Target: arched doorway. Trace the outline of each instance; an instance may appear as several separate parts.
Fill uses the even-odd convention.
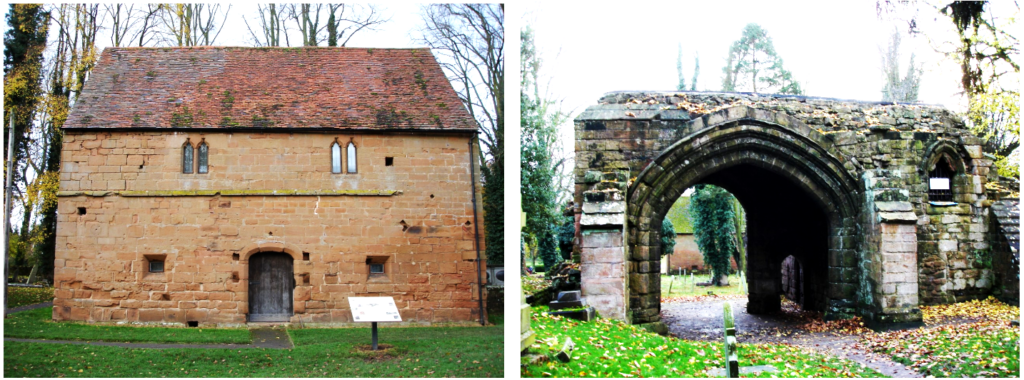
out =
[[[257,252],[248,258],[249,273],[248,290],[249,311],[248,322],[287,322],[293,314],[293,291],[295,287],[293,263],[294,259],[291,255],[281,252]]]

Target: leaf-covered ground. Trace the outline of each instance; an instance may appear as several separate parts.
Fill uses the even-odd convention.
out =
[[[523,293],[524,294],[530,295],[551,286],[552,282],[545,279],[543,272],[538,274],[533,274],[525,276],[521,276]]]
[[[690,341],[666,337],[618,321],[603,319],[584,322],[543,314],[547,307],[533,308],[531,322],[538,339],[530,351],[541,356],[532,363],[524,358],[523,377],[709,377],[707,370],[724,367],[722,342]],[[882,377],[880,374],[860,364],[827,356],[789,345],[765,344],[752,345],[739,344],[739,362],[740,366],[771,365],[779,371],[774,373],[762,372],[755,377]],[[568,337],[577,344],[570,363],[559,362],[555,357]]]
[[[940,377],[987,377],[1020,378],[1020,329],[1008,323],[1011,319],[1019,320],[1020,314],[1018,306],[1007,305],[991,298],[984,300],[978,300],[946,305],[925,306],[921,308],[926,326],[918,329],[894,331],[876,334],[864,334],[863,349],[890,354],[894,360],[905,364],[925,375]]]
[[[51,287],[36,288],[28,287],[12,287],[8,287],[8,294],[9,298],[7,302],[9,308],[13,308],[21,306],[53,301],[54,297],[54,289]]]

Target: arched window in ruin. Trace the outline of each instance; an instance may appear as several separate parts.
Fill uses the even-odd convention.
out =
[[[347,146],[347,173],[357,173],[356,148],[354,142],[350,141]]]
[[[198,173],[203,174],[208,172],[208,146],[204,138],[198,146]]]
[[[952,181],[956,173],[955,169],[944,154],[936,163],[934,168],[929,172],[928,184],[929,188],[928,195],[929,201],[936,202],[953,202]]]
[[[336,138],[331,147],[331,153],[332,173],[342,173],[342,158],[341,147]]]
[[[182,173],[187,174],[192,174],[194,166],[193,147],[189,139],[183,144],[182,163]]]

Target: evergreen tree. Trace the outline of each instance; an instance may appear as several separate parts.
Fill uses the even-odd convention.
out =
[[[557,262],[555,230],[561,223],[558,200],[560,171],[563,161],[558,158],[557,126],[567,119],[567,115],[556,109],[554,101],[541,97],[537,81],[541,62],[535,51],[532,30],[527,27],[521,33],[521,183],[522,209],[528,216],[523,232],[536,238],[538,243],[537,250],[546,265]]]
[[[767,93],[793,94],[798,95],[803,93],[799,83],[794,80],[791,73],[783,68],[783,61],[775,51],[772,40],[766,31],[758,25],[751,23],[746,26],[740,39],[734,42],[730,49],[726,67],[722,68],[725,75],[723,82],[723,91],[745,91]]]
[[[728,278],[730,266],[729,258],[734,256],[737,249],[735,238],[735,216],[733,206],[734,199],[732,195],[722,188],[711,185],[697,185],[691,197],[689,209],[696,244],[703,255],[705,264],[711,267],[713,274],[712,284],[716,286],[728,285]]]
[[[673,225],[669,219],[665,218],[662,223],[661,234],[661,255],[671,255],[674,251],[676,233]]]
[[[562,259],[567,261],[571,259],[575,235],[575,218],[572,216],[565,216],[562,224],[558,229],[558,244]]]
[[[49,14],[41,4],[10,4],[7,20],[9,28],[4,37],[5,44],[4,53],[4,112],[3,129],[4,141],[9,137],[9,122],[13,111],[15,133],[13,182],[18,183],[24,182],[24,172],[19,169],[26,166],[29,133],[37,104],[42,95],[41,77],[43,52],[46,47]],[[3,158],[6,162],[8,144],[3,144]]]
[[[911,54],[909,65],[905,76],[901,77],[899,66],[901,36],[898,31],[894,31],[889,45],[882,57],[882,66],[885,82],[882,92],[882,101],[905,103],[911,103],[917,101],[918,91],[920,83],[920,77],[923,70],[920,65],[915,65],[915,54]]]
[[[681,45],[680,43],[677,58],[677,72],[678,82],[676,88],[677,91],[687,91],[686,81],[682,69],[682,54]],[[689,87],[689,91],[696,91],[697,80],[699,72],[699,57],[698,58],[695,53],[695,63],[693,76]]]

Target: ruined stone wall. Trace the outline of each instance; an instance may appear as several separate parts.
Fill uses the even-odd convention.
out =
[[[197,321],[201,324],[244,324],[248,307],[248,255],[260,251],[286,252],[295,258],[294,323],[345,323],[351,321],[347,296],[393,296],[406,323],[473,322],[478,318],[477,268],[471,201],[468,136],[292,134],[111,132],[107,133],[66,133],[64,140],[62,179],[58,213],[54,319],[102,322],[174,322]],[[210,146],[209,174],[181,174],[181,146],[188,137],[196,145],[203,137]],[[331,174],[330,147],[336,136],[343,145],[351,138],[358,146],[358,174]],[[369,278],[367,257],[386,258],[385,278]],[[153,257],[165,258],[165,273],[148,273],[147,260]],[[385,166],[385,157],[393,157],[393,166]]]
[[[726,111],[742,106],[752,115],[774,115],[769,122],[806,128],[835,148],[834,154],[849,175],[860,180],[868,173],[898,189],[899,199],[882,199],[899,203],[900,212],[909,212],[913,219],[899,221],[914,227],[918,303],[927,304],[982,297],[990,292],[992,285],[988,245],[986,241],[988,207],[991,203],[984,194],[984,183],[995,179],[991,157],[982,154],[981,140],[971,134],[954,114],[938,107],[816,98],[712,93],[654,93],[620,92],[606,95],[576,119],[576,204],[585,204],[585,192],[611,191],[608,184],[587,178],[588,173],[619,173],[633,180],[674,143],[709,126],[718,125],[731,117]],[[850,282],[849,286],[833,287],[833,297],[845,297],[858,293],[862,302],[878,304],[878,297],[892,297],[910,289],[867,279],[863,263],[881,260],[881,238],[871,239],[869,235],[881,235],[883,231],[866,224],[881,222],[885,211],[868,206],[875,194],[857,195],[860,219],[844,221],[843,236],[833,237],[832,246],[848,247],[871,241],[876,247],[838,252],[829,264],[844,265],[829,269],[829,283]],[[960,167],[952,182],[956,205],[940,206],[928,204],[928,173],[935,158],[942,152],[958,158]],[[651,252],[633,252],[628,273],[637,273],[641,263],[649,259]],[[648,276],[651,283],[644,287],[657,289],[656,276]],[[900,273],[887,278],[913,282]],[[638,210],[643,217],[651,216],[655,210]],[[911,253],[901,246],[891,255]],[[622,190],[627,199],[634,195],[631,188]],[[911,241],[906,234],[897,234],[903,243]],[[632,245],[645,238],[630,236]],[[652,222],[641,218],[636,223]]]

